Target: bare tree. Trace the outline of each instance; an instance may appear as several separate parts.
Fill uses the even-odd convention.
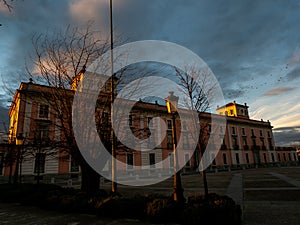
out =
[[[14,0],[8,0],[10,1],[6,0],[1,0],[2,4],[6,7],[8,7],[6,8],[10,11],[12,11],[13,7],[11,4],[11,2]]]
[[[38,74],[37,81],[49,87],[46,91],[40,93],[40,98],[49,105],[55,118],[52,125],[54,129],[59,130],[60,137],[56,139],[53,136],[51,142],[52,147],[62,149],[79,162],[82,173],[82,190],[91,193],[99,189],[99,174],[94,171],[82,157],[74,139],[72,124],[72,104],[74,93],[71,89],[71,83],[77,75],[85,72],[85,67],[102,55],[109,48],[108,41],[99,39],[101,35],[98,31],[93,30],[93,23],[89,22],[84,29],[74,28],[68,26],[64,32],[59,31],[45,34],[35,35],[32,40],[35,52],[31,58],[35,66],[32,73],[28,68],[29,75],[33,77],[34,73]]]
[[[202,158],[207,145],[208,140],[210,135],[210,125],[211,119],[209,113],[204,116],[205,112],[210,111],[210,106],[208,96],[212,97],[216,84],[211,82],[208,75],[208,71],[200,71],[192,67],[188,67],[190,68],[185,68],[185,71],[182,71],[176,68],[175,67],[176,74],[179,79],[179,83],[182,88],[184,98],[183,103],[183,107],[198,113],[198,117],[192,118],[192,123],[188,126],[200,126],[199,131],[199,135],[192,132],[190,133],[190,137],[197,142],[197,148],[193,156],[195,168],[198,168]],[[203,180],[205,197],[209,196],[208,195],[208,188],[206,172],[203,168],[201,173]],[[195,127],[191,129],[197,130],[197,128]]]

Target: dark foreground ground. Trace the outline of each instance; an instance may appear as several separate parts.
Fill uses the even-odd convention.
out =
[[[300,225],[300,167],[283,167],[281,168],[263,168],[228,172],[208,173],[208,183],[210,192],[225,194],[233,198],[243,209],[243,225]],[[0,224],[6,224],[13,225],[17,224],[48,225],[88,225],[92,224],[97,225],[130,225],[147,224],[147,223],[135,220],[116,220],[112,218],[100,218],[92,215],[70,214],[64,214],[59,212],[42,210],[34,207],[26,207],[15,204],[0,204]],[[172,191],[172,179],[168,179],[162,183],[144,187],[118,186],[119,192],[128,196],[138,194],[160,193],[169,195]],[[203,193],[203,185],[201,175],[184,175],[182,178],[185,196],[189,196]],[[110,189],[110,183],[104,183],[101,188]]]

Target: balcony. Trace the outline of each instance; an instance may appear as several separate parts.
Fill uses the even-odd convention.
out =
[[[259,151],[260,150],[260,146],[254,145],[253,145],[251,149],[254,150]]]
[[[228,147],[224,144],[222,144],[220,149],[222,150],[226,150],[227,148]]]
[[[235,150],[239,150],[239,145],[234,145],[233,148]]]
[[[262,150],[266,150],[266,146],[262,146]]]
[[[249,150],[249,146],[248,145],[244,145],[243,148],[245,150]]]

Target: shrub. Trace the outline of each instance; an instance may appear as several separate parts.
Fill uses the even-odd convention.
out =
[[[165,198],[157,198],[149,202],[148,201],[146,212],[151,222],[159,223],[168,222],[178,222],[183,209],[183,204],[178,203],[174,202],[172,198],[168,198],[164,197]]]

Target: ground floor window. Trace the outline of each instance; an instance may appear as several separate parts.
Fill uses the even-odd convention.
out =
[[[273,162],[275,162],[275,158],[273,153],[271,153],[272,161]]]
[[[45,162],[46,154],[44,153],[36,153],[34,168],[34,173],[45,173]]]
[[[237,153],[235,154],[236,158],[236,164],[240,164],[239,153]]]
[[[249,164],[250,162],[249,158],[249,154],[247,152],[246,155],[246,163]]]
[[[224,152],[222,156],[223,158],[223,162],[225,166],[227,163],[227,157],[225,153]]]
[[[127,153],[126,158],[127,169],[133,169],[133,153]]]
[[[211,154],[211,157],[212,165],[216,165],[215,154]]]
[[[0,153],[0,175],[3,175],[3,171],[4,157],[4,153]]]
[[[71,157],[70,168],[70,172],[79,172],[79,163],[77,162],[78,161],[73,158],[75,157]]]
[[[174,157],[173,153],[170,153],[169,156],[169,162],[170,168],[174,168]]]
[[[186,167],[190,167],[191,166],[190,161],[190,156],[187,152],[185,155],[185,157]]]
[[[150,153],[149,156],[149,160],[150,168],[155,168],[155,153]]]
[[[267,160],[266,153],[263,153],[264,161],[266,164],[267,162]]]

